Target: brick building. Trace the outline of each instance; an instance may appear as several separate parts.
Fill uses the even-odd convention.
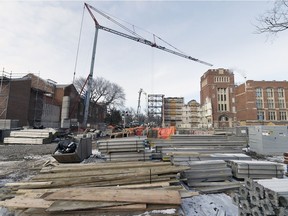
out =
[[[201,78],[200,85],[201,90],[200,91],[200,101],[201,107],[205,107],[207,101],[211,102],[212,110],[212,119],[209,120],[213,125],[214,128],[221,128],[232,127],[236,126],[236,106],[235,95],[234,74],[230,71],[226,69],[219,68],[221,69],[213,69],[206,71]]]
[[[39,126],[58,128],[62,126],[61,122],[64,118],[69,119],[69,125],[72,118],[77,123],[82,123],[84,114],[84,99],[80,97],[73,84],[67,85],[58,85],[54,82],[50,80],[44,80],[33,74],[28,74],[20,78],[11,78],[11,75],[1,77],[0,96],[0,119],[11,120],[17,120],[19,127],[28,126],[41,127]],[[89,108],[88,123],[92,126],[98,123],[103,123],[106,115],[106,106],[104,105],[98,104],[91,102]],[[63,110],[63,102],[69,101],[69,105]]]
[[[236,105],[237,113],[237,119],[240,125],[258,125],[260,124],[265,125],[269,124],[282,125],[288,125],[287,116],[288,92],[288,81],[257,81],[249,80],[244,83],[240,85],[235,88],[235,95],[237,103]]]
[[[21,79],[12,79],[8,77],[4,76],[2,78],[1,76],[0,97],[0,119],[6,119],[17,120],[19,125],[27,125],[29,120],[28,116],[29,108],[29,103],[31,91],[31,80],[27,78]]]

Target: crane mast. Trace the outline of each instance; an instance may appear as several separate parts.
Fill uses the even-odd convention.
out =
[[[100,29],[131,40],[159,49],[190,60],[195,61],[199,63],[204,64],[208,66],[213,66],[213,65],[209,63],[192,57],[188,55],[186,55],[180,52],[175,51],[159,45],[155,43],[140,37],[137,37],[117,31],[113,29],[100,25],[90,9],[91,9],[99,13],[109,19],[111,18],[109,17],[103,13],[92,6],[87,4],[88,3],[84,3],[85,9],[86,7],[88,11],[94,21],[96,30],[95,31],[94,41],[93,46],[92,57],[89,76],[88,83],[88,85],[86,95],[85,108],[84,115],[83,126],[86,126],[88,117],[90,98],[91,92],[91,88],[93,76],[94,63],[95,59],[96,47],[97,41],[98,29]],[[139,114],[138,111],[138,107],[140,112],[140,104],[139,104],[141,93],[141,88],[139,93],[139,98],[137,110],[137,115]],[[130,31],[131,34],[131,31],[126,28],[126,30]]]
[[[141,94],[143,90],[144,89],[140,88],[139,93],[138,100],[137,113],[137,118],[139,118],[140,111],[141,107]]]

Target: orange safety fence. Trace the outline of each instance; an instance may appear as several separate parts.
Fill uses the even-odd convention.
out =
[[[166,139],[170,137],[170,136],[175,134],[176,128],[172,126],[173,127],[165,128],[158,128],[158,138]]]

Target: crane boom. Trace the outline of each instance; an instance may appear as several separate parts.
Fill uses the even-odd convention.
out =
[[[211,64],[206,62],[192,57],[179,52],[177,52],[175,51],[162,46],[158,45],[154,42],[152,42],[148,40],[141,38],[132,36],[112,29],[104,26],[102,26],[98,24],[97,27],[98,28],[111,33],[124,37],[149,46],[165,51],[179,56],[191,60],[210,66],[214,66]]]

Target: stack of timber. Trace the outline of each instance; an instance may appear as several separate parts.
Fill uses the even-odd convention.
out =
[[[211,161],[189,161],[185,164],[191,168],[181,172],[181,179],[190,187],[199,191],[207,193],[219,192],[221,191],[235,189],[239,188],[239,183],[235,182],[231,182],[227,181],[232,179],[232,171],[227,165],[225,161],[221,160],[215,160]]]
[[[150,210],[161,209],[175,209],[174,215],[179,215],[176,212],[181,203],[181,195],[180,190],[184,190],[177,179],[177,173],[190,168],[182,166],[173,166],[169,163],[159,162],[125,162],[121,163],[74,164],[63,164],[53,167],[46,167],[41,170],[39,174],[35,176],[29,181],[23,182],[7,183],[6,186],[15,191],[15,197],[4,201],[0,202],[0,206],[8,207],[14,210],[19,210],[23,216],[34,215],[98,215],[130,215],[140,214]]]
[[[252,160],[252,158],[242,153],[221,153],[207,154],[203,154],[195,152],[172,152],[174,153],[170,153],[170,161],[175,165],[186,165],[188,161],[196,161],[215,160],[226,160],[224,161],[233,160]]]
[[[239,216],[254,215],[260,216],[265,215],[271,215],[284,216],[288,215],[288,179],[269,179],[255,180],[248,178],[245,181],[245,185],[240,187],[239,191],[233,197],[233,202],[238,206]]]
[[[147,137],[143,136],[141,137],[137,137],[121,138],[109,140],[99,140],[97,143],[97,148],[99,152],[104,155],[104,158],[108,161],[147,161],[151,160],[151,154],[152,156],[151,150],[148,149],[148,146],[146,146],[146,138]]]
[[[7,144],[44,144],[51,143],[52,139],[53,131],[53,129],[22,129],[24,130],[11,131],[10,136],[4,138],[4,143]]]
[[[284,165],[279,163],[266,161],[251,161],[232,160],[228,161],[228,164],[232,169],[233,176],[238,179],[250,178],[254,179],[273,178],[283,178],[285,169],[284,170]]]
[[[152,145],[156,150],[156,152],[161,152],[164,158],[168,155],[174,152],[195,152],[203,154],[222,153],[242,153],[242,149],[246,146],[246,140],[242,138],[235,137],[233,140],[233,137],[210,135],[175,135],[168,139],[164,140],[158,139],[154,139],[150,141]]]

